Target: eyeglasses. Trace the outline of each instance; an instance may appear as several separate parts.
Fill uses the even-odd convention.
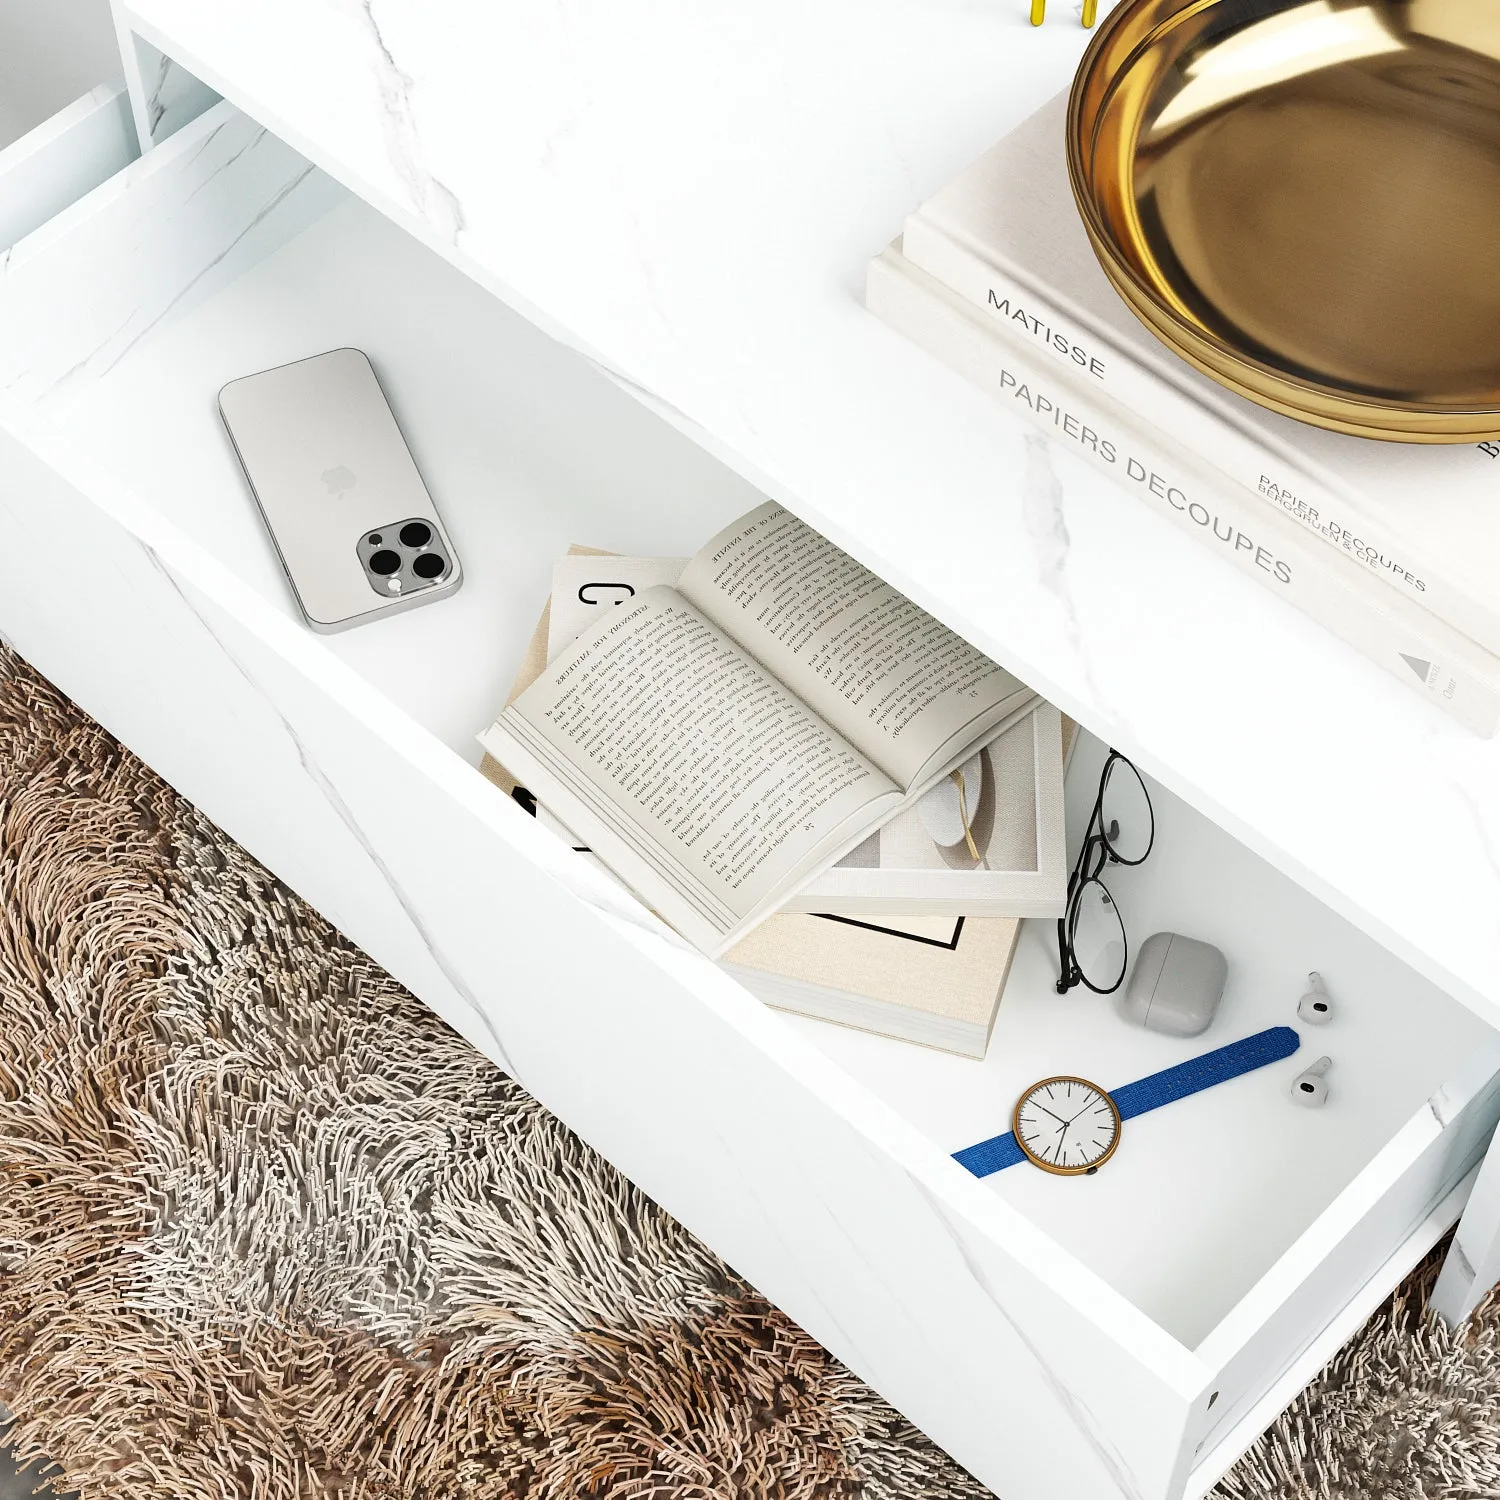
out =
[[[1090,28],[1095,24],[1099,0],[1083,0],[1082,13],[1082,23],[1085,28]],[[1045,22],[1046,0],[1032,0],[1030,16],[1032,26],[1039,26]]]
[[[1058,923],[1060,974],[1055,987],[1060,995],[1080,984],[1101,995],[1117,991],[1125,976],[1127,961],[1126,933],[1115,901],[1099,877],[1107,864],[1137,866],[1144,862],[1154,845],[1154,812],[1144,783],[1132,762],[1112,750],[1102,770],[1098,791],[1077,862],[1069,876],[1067,910]]]

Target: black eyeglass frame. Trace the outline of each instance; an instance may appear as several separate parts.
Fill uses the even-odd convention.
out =
[[[1058,994],[1065,994],[1080,984],[1097,994],[1108,995],[1118,990],[1128,972],[1128,939],[1113,896],[1099,877],[1107,865],[1140,866],[1154,849],[1155,831],[1154,807],[1143,777],[1129,759],[1112,749],[1101,772],[1098,789],[1080,852],[1068,880],[1066,913],[1057,922],[1060,973],[1055,987]],[[1089,980],[1077,963],[1073,940],[1084,890],[1092,883],[1098,885],[1107,903],[1114,908],[1126,946],[1119,978],[1109,987],[1100,987]],[[1132,859],[1120,854],[1113,841],[1120,837],[1119,824],[1113,820],[1107,829],[1103,821],[1103,799],[1117,761],[1129,770],[1140,786],[1150,820],[1149,835],[1144,853]]]

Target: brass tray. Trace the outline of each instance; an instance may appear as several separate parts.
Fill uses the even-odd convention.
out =
[[[1117,291],[1145,325],[1180,356],[1237,394],[1306,422],[1361,436],[1411,442],[1475,442],[1500,438],[1500,0],[1122,0],[1090,43],[1070,97],[1067,150],[1074,195],[1098,258]]]

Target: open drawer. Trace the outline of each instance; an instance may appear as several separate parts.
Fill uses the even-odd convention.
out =
[[[473,737],[502,701],[559,555],[572,540],[630,552],[685,555],[759,497],[579,356],[559,347],[227,104],[219,104],[17,247],[0,292],[0,628],[24,655],[1007,1500],[1174,1497],[1207,1488],[1459,1212],[1469,1175],[1500,1113],[1500,1044],[1480,1022],[1184,804],[1157,792],[1158,849],[1115,886],[1135,937],[1176,925],[1221,944],[1234,966],[1223,1013],[1208,1039],[1176,1044],[1118,1022],[1105,1000],[1055,997],[1046,923],[1024,936],[987,1062],[979,1065],[767,1011],[480,776]],[[339,636],[315,636],[301,625],[214,408],[229,379],[344,344],[369,352],[462,557],[467,581],[455,599]],[[1139,1122],[1109,1170],[1085,1181],[1016,1170],[975,1181],[949,1153],[1004,1128],[1019,1086],[1052,1072],[1079,1071],[1111,1087],[1262,1027],[1287,1022],[1311,968],[1327,975],[1341,1012],[1298,1056],[1334,1055],[1334,1101],[1322,1112],[1291,1107],[1286,1063]],[[1071,816],[1085,813],[1103,747],[1086,741],[1073,763]]]

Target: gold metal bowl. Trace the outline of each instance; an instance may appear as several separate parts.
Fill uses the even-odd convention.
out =
[[[1146,326],[1179,355],[1237,394],[1306,422],[1361,436],[1412,442],[1475,442],[1500,438],[1500,0],[1122,0],[1090,44],[1070,97],[1067,150],[1074,194],[1097,256],[1117,291]]]

